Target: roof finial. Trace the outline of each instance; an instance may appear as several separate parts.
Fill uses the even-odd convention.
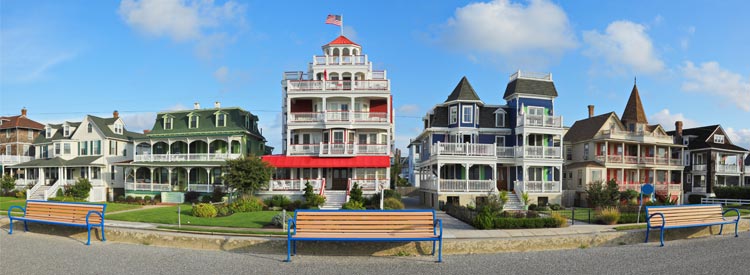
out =
[[[637,85],[637,76],[634,76],[634,85]]]

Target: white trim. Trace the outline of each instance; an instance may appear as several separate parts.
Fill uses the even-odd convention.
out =
[[[473,105],[462,105],[461,116],[461,123],[473,123],[474,118],[474,114]],[[467,122],[466,118],[466,115],[467,113],[471,116]],[[468,112],[467,112],[467,108],[470,111]]]
[[[500,113],[496,112],[495,115],[495,127],[506,127],[505,123],[506,117],[506,113],[504,112]],[[499,119],[499,116],[502,116],[502,119]]]
[[[457,124],[458,122],[458,111],[457,107],[459,106],[450,106],[449,109],[449,124]]]

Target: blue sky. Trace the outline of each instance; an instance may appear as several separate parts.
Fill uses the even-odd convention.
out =
[[[676,119],[684,120],[687,127],[722,124],[733,141],[750,148],[750,51],[747,51],[750,1],[599,1],[369,1],[186,1],[172,0],[148,1],[10,1],[0,2],[0,115],[14,115],[27,106],[30,118],[45,122],[79,120],[86,114],[110,116],[113,110],[119,110],[130,130],[150,129],[157,111],[192,107],[194,101],[208,107],[220,100],[223,106],[240,106],[260,116],[265,137],[278,149],[280,141],[281,76],[284,71],[305,70],[313,55],[321,54],[321,46],[338,36],[338,27],[323,24],[327,13],[344,14],[345,33],[362,47],[376,69],[388,69],[397,115],[397,146],[402,147],[420,131],[421,117],[434,105],[443,101],[463,75],[467,77],[486,104],[499,104],[509,75],[518,70],[551,72],[560,96],[555,103],[567,126],[587,115],[586,105],[595,104],[597,114],[612,111],[622,113],[635,76],[650,123],[662,123],[667,130],[672,130]]]

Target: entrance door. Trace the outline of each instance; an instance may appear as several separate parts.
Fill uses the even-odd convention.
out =
[[[503,191],[503,190],[508,191],[510,190],[508,184],[508,177],[507,173],[508,171],[506,167],[498,167],[497,172],[497,189]]]
[[[348,181],[349,175],[349,169],[347,168],[333,168],[332,171],[332,190],[346,190],[347,188]]]

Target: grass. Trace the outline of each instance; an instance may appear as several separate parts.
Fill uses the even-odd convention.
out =
[[[26,200],[13,197],[0,197],[0,211],[6,211],[12,206],[16,206],[25,207],[26,203]],[[107,207],[106,212],[110,213],[111,212],[133,209],[141,208],[143,206],[134,204],[112,203],[106,203]],[[18,211],[17,209],[13,212]]]
[[[253,228],[261,228],[270,223],[273,216],[280,212],[278,211],[262,211],[256,212],[236,213],[228,217],[206,218],[195,217],[191,215],[192,206],[188,205],[182,205],[180,217],[183,225],[211,226],[230,227]],[[155,208],[116,214],[107,215],[107,219],[137,222],[142,222],[164,224],[177,224],[178,220],[177,207],[165,207]]]
[[[541,211],[539,212],[551,215],[553,213],[558,213],[564,217],[568,219],[574,219],[577,221],[588,223],[589,221],[589,212],[591,212],[591,219],[593,223],[595,218],[593,210],[589,208],[576,208],[575,217],[573,217],[573,210],[559,210]]]
[[[174,226],[157,226],[157,228],[162,229],[175,230],[189,232],[199,232],[220,233],[241,234],[264,235],[285,235],[288,233],[279,231],[269,231],[247,230],[236,230],[218,229],[195,227],[188,227],[184,226],[180,227]]]
[[[646,224],[634,224],[636,225],[632,225],[618,226],[613,228],[617,231],[623,231],[640,229],[644,229],[646,228]]]

